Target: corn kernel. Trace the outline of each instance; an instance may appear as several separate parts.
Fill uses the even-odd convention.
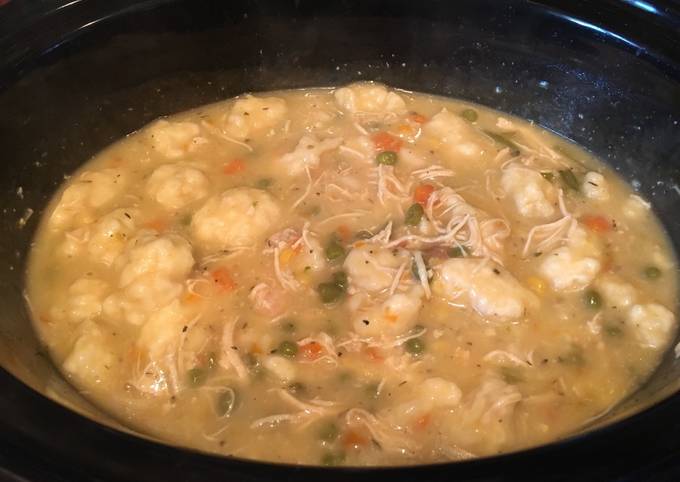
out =
[[[295,250],[294,250],[290,248],[286,248],[280,253],[279,258],[279,259],[281,266],[285,266],[289,264],[292,259],[295,255],[296,254]]]
[[[530,276],[527,281],[529,288],[537,294],[543,294],[545,290],[545,282],[541,278],[534,276]]]

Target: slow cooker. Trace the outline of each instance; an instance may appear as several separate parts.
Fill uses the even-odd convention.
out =
[[[58,374],[33,333],[23,296],[25,258],[41,212],[63,177],[105,146],[155,118],[250,91],[337,85],[363,79],[383,82],[401,88],[462,98],[527,118],[582,145],[610,164],[651,202],[676,247],[680,242],[680,5],[673,1],[613,0],[452,0],[345,0],[318,2],[311,0],[43,0],[39,2],[0,0],[0,184],[1,210],[0,281],[2,305],[0,327],[0,478],[23,481],[292,480],[358,481],[473,480],[680,480],[680,363],[671,349],[658,369],[639,391],[584,431],[551,444],[519,452],[455,463],[397,468],[325,468],[282,465],[208,455],[136,434],[86,401]]]

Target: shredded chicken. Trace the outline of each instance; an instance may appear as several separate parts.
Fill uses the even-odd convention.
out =
[[[357,408],[352,408],[346,413],[345,418],[347,424],[351,426],[361,426],[368,430],[372,437],[379,445],[384,450],[392,452],[409,453],[413,453],[417,451],[418,445],[411,436],[401,429],[390,425],[383,420],[365,410]]]
[[[299,411],[298,412],[277,414],[257,419],[251,423],[250,428],[272,427],[284,422],[295,423],[303,423],[299,428],[303,428],[314,421],[322,417],[330,415],[339,411],[334,402],[316,399],[304,402],[296,398],[287,391],[282,389],[276,389],[272,391],[276,393],[286,402]]]
[[[558,220],[550,223],[538,225],[532,228],[529,232],[521,256],[526,257],[531,253],[550,251],[566,240],[577,226],[577,222],[573,215],[568,212],[565,205],[563,193],[560,189],[559,194],[559,206],[562,217]]]
[[[220,357],[220,364],[226,369],[235,371],[239,379],[244,380],[248,378],[248,370],[238,354],[238,348],[234,342],[234,333],[235,327],[238,321],[238,317],[225,323],[223,330],[221,343],[222,353],[223,357]]]

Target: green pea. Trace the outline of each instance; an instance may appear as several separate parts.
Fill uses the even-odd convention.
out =
[[[344,296],[345,290],[340,286],[333,282],[329,282],[325,283],[318,284],[318,292],[321,299],[323,303],[332,303],[337,301]]]
[[[564,186],[575,191],[580,191],[580,185],[578,180],[572,170],[568,169],[558,171],[562,182]]]
[[[328,261],[336,261],[344,257],[345,253],[345,249],[344,248],[337,239],[333,237],[329,242],[326,247],[325,252],[326,257]]]
[[[325,442],[330,443],[337,439],[339,434],[339,430],[336,424],[332,422],[324,424],[319,430],[318,435],[319,439]]]
[[[472,109],[466,109],[461,112],[461,116],[466,120],[470,122],[474,122],[478,119],[478,115],[476,111]]]
[[[344,383],[346,383],[352,380],[354,376],[352,372],[350,371],[341,371],[338,375],[337,377],[339,382]]]
[[[463,246],[454,246],[456,247],[449,248],[447,251],[447,255],[451,258],[455,258],[464,257],[467,253],[467,249]]]
[[[368,384],[365,386],[365,391],[369,398],[376,400],[379,396],[379,383],[377,382],[373,382]]]
[[[288,391],[294,394],[300,394],[306,392],[306,387],[303,383],[299,382],[294,382],[287,386]]]
[[[611,337],[620,337],[624,334],[622,328],[616,324],[614,323],[607,323],[603,325],[603,329],[605,334]]]
[[[554,175],[552,172],[546,171],[547,172],[542,172],[540,173],[542,177],[546,180],[550,182],[553,182],[554,180]]]
[[[516,384],[522,382],[523,378],[521,374],[520,369],[516,367],[509,367],[501,367],[499,371],[500,371],[501,376],[506,383],[511,384]]]
[[[662,274],[661,270],[658,267],[654,266],[649,266],[644,269],[644,275],[647,279],[654,280],[659,278]]]
[[[348,283],[348,279],[347,274],[343,271],[339,271],[332,274],[331,281],[339,287],[344,290],[346,290]]]
[[[253,353],[248,353],[243,356],[244,361],[252,375],[257,379],[262,379],[265,373],[265,369],[260,362],[259,358]]]
[[[270,178],[263,178],[256,181],[255,185],[256,187],[261,189],[265,189],[271,186],[273,182],[274,181]]]
[[[585,305],[589,308],[596,309],[600,309],[602,305],[602,300],[601,295],[596,291],[591,289],[584,292],[584,301]]]
[[[277,348],[276,352],[281,355],[288,358],[293,358],[297,355],[298,347],[297,343],[290,341],[286,340],[281,342]]]
[[[327,452],[322,455],[321,460],[321,464],[325,466],[336,466],[341,464],[345,460],[345,456],[344,452]]]
[[[413,338],[407,340],[404,344],[405,350],[409,353],[415,356],[421,355],[425,350],[425,344],[421,337]]]
[[[583,354],[583,350],[581,346],[577,345],[572,345],[571,349],[567,352],[557,357],[557,361],[562,364],[569,365],[577,366],[581,366],[585,364],[585,358]]]
[[[379,153],[376,157],[376,164],[392,165],[396,165],[398,158],[397,154],[393,151],[384,151]]]
[[[190,214],[186,214],[188,215],[183,216],[180,221],[180,224],[184,226],[188,226],[190,225],[192,220],[192,215]]]
[[[518,146],[513,142],[509,139],[503,135],[490,131],[484,131],[484,133],[490,137],[495,143],[503,148],[510,148],[511,152],[511,155],[515,156],[520,154],[520,150]]]
[[[222,417],[230,415],[235,407],[237,400],[236,392],[230,388],[229,389],[222,391],[217,394],[215,408],[218,416]]]
[[[188,384],[192,387],[198,387],[204,384],[206,380],[207,376],[206,371],[202,368],[198,367],[194,367],[187,372],[188,380]]]
[[[331,442],[336,439],[340,435],[340,431],[335,423],[330,422],[324,424],[319,430],[319,438],[325,442]]]
[[[415,226],[419,224],[422,218],[424,211],[422,205],[418,203],[413,203],[408,209],[405,214],[404,224],[411,226]]]

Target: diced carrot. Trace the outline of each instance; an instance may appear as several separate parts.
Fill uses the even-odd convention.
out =
[[[421,431],[426,429],[431,422],[431,414],[427,413],[415,420],[413,424],[413,429],[417,431]]]
[[[398,314],[391,312],[388,308],[384,313],[384,317],[387,321],[391,323],[395,323],[398,319]]]
[[[342,240],[346,242],[350,240],[352,235],[352,233],[350,229],[347,225],[343,224],[339,226],[338,225],[337,231]]]
[[[536,276],[531,276],[527,280],[528,287],[537,294],[541,295],[545,292],[546,284],[544,280]]]
[[[406,124],[401,124],[397,126],[397,130],[398,130],[400,134],[409,135],[413,133],[414,129],[410,126]]]
[[[353,448],[357,449],[362,446],[367,445],[369,441],[367,437],[366,437],[360,433],[350,429],[350,430],[345,431],[342,437],[342,445],[346,448]]]
[[[251,346],[250,352],[256,354],[262,354],[262,349],[259,344],[255,342]]]
[[[417,123],[422,124],[426,122],[427,122],[427,118],[424,116],[415,112],[409,114],[409,119]]]
[[[288,265],[292,259],[297,253],[298,250],[291,248],[286,248],[280,253],[279,257],[279,261],[282,267],[284,267]]]
[[[225,291],[229,291],[235,288],[236,284],[229,273],[225,268],[218,268],[209,273],[214,282],[220,290]]]
[[[580,220],[587,228],[595,232],[602,233],[609,232],[612,228],[612,224],[610,220],[603,216],[597,215],[586,215],[580,218]]]
[[[402,144],[402,140],[386,132],[382,131],[375,134],[371,137],[376,147],[380,151],[392,151],[397,152],[400,148]]]
[[[373,361],[378,362],[382,362],[384,359],[380,351],[377,347],[370,346],[365,349],[366,355]]]
[[[433,185],[427,184],[421,184],[416,187],[414,191],[414,201],[422,205],[427,204],[429,198],[435,189]]]
[[[235,159],[224,165],[223,169],[223,173],[227,175],[232,175],[236,174],[245,170],[246,166],[244,162],[240,159]]]
[[[167,221],[163,219],[159,218],[151,220],[146,223],[145,222],[145,227],[152,229],[158,232],[163,232],[167,229],[168,225]]]
[[[298,352],[300,357],[306,360],[310,360],[310,361],[318,359],[322,355],[323,351],[322,345],[313,341],[301,346],[299,352]]]

